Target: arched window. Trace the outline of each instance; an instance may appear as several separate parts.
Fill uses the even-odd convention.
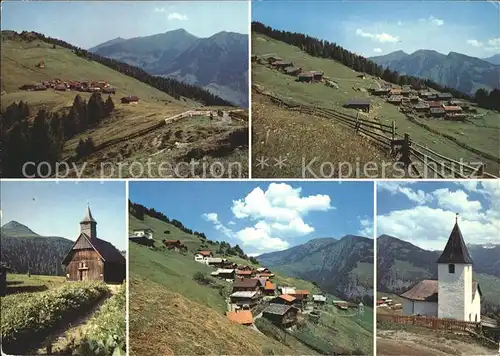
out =
[[[450,274],[454,274],[455,272],[455,265],[453,264],[449,264],[448,266],[449,272]]]

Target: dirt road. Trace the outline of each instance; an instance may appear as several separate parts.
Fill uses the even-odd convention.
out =
[[[455,337],[449,338],[429,333],[422,334],[404,331],[384,330],[377,330],[377,355],[418,356],[438,356],[455,355],[494,356],[498,355],[496,350],[489,349],[466,339],[462,341]]]

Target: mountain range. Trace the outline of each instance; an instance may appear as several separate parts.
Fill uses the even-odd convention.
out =
[[[410,243],[389,235],[381,235],[377,240],[377,291],[400,294],[407,290],[418,281],[425,279],[437,279],[437,261],[442,251],[429,251],[418,247]],[[473,271],[480,284],[485,300],[500,306],[499,294],[500,296],[500,245],[480,245],[472,244],[467,246],[473,262]]]
[[[313,239],[304,244],[296,246],[286,250],[259,255],[257,258],[262,265],[285,274],[315,282],[322,289],[339,297],[350,300],[361,300],[369,302],[373,295],[373,257],[374,247],[373,240],[365,237],[348,235],[340,239],[328,238]]]
[[[71,248],[74,242],[63,237],[51,236],[41,236],[26,226],[16,221],[12,221],[2,226],[0,235],[1,247],[1,261],[11,268],[15,273],[29,273],[43,275],[64,275],[63,270],[61,265],[61,261]]]
[[[178,29],[155,35],[126,39],[119,37],[90,48],[89,51],[133,65],[140,67],[150,74],[153,75],[173,78],[187,83],[203,87],[215,94],[229,101],[244,107],[248,107],[249,56],[247,35],[231,32],[220,32],[207,38],[199,38],[182,29]]]
[[[400,50],[385,55],[372,57],[368,58],[381,66],[387,67],[402,74],[409,75],[432,80],[440,84],[460,91],[467,94],[473,95],[480,87],[489,90],[496,88],[500,89],[500,55],[496,55],[489,58],[481,59],[469,56],[455,52],[451,52],[446,55],[432,50],[418,50],[410,54]]]

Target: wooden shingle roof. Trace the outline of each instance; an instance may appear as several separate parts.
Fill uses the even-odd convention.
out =
[[[461,232],[457,222],[456,222],[450,235],[447,243],[443,252],[436,263],[441,264],[456,263],[461,264],[472,264],[473,262],[470,256],[465,243]]]

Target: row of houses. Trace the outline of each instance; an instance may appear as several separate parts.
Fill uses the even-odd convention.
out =
[[[110,84],[106,81],[65,81],[57,78],[52,80],[44,81],[40,82],[42,83],[24,84],[19,87],[20,90],[37,91],[43,91],[49,89],[53,89],[57,91],[71,91],[71,90],[83,92],[100,92],[108,94],[115,94],[116,89],[110,86]]]
[[[284,61],[282,58],[274,56],[268,56],[266,59],[268,64],[273,68],[281,71],[286,74],[297,77],[298,81],[307,83],[320,82],[323,80],[324,73],[320,71],[305,71],[301,68],[296,66],[291,62]]]

